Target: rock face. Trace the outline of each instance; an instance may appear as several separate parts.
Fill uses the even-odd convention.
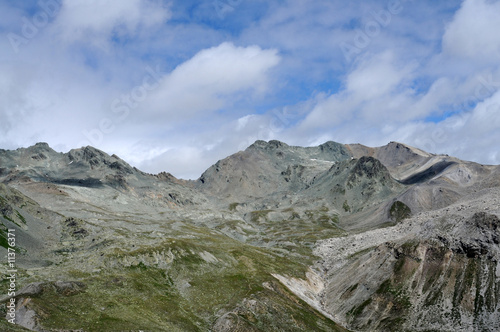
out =
[[[294,147],[278,141],[257,141],[244,151],[235,154],[218,162],[203,173],[197,182],[197,188],[207,193],[224,199],[228,202],[233,201],[244,201],[267,197],[282,192],[296,192],[309,186],[309,182],[319,173],[328,169],[333,163],[349,159],[350,155],[348,150],[342,145],[331,141],[317,147],[304,148],[300,147]]]
[[[323,291],[316,293],[313,299],[319,309],[335,315],[335,319],[350,329],[364,331],[427,331],[432,330],[447,331],[498,330],[500,326],[498,311],[500,307],[500,298],[498,294],[500,275],[498,264],[500,256],[498,241],[500,191],[496,187],[494,191],[486,190],[473,199],[450,205],[446,208],[423,213],[403,220],[395,226],[370,231],[345,237],[321,241],[315,252],[323,258],[315,264],[325,286]]]
[[[0,150],[0,252],[7,254],[9,229],[16,233],[17,303],[18,330],[66,330],[271,331],[443,331],[500,330],[500,266],[500,167],[479,165],[443,155],[434,155],[395,141],[378,148],[329,142],[316,147],[294,147],[278,141],[257,141],[248,148],[215,163],[195,181],[180,180],[165,172],[155,175],[144,173],[117,157],[89,146],[59,154],[44,143],[12,151]],[[0,331],[10,327],[0,320]],[[0,300],[4,304],[11,298],[5,294]],[[3,274],[8,266],[0,265]]]
[[[16,303],[14,323],[17,325],[33,331],[44,331],[43,327],[39,323],[39,318],[36,311],[36,307],[33,307],[32,298],[40,297],[44,293],[54,293],[60,296],[72,296],[83,292],[85,288],[85,284],[81,282],[76,282],[72,281],[68,282],[60,281],[54,282],[38,282],[29,284],[16,293],[15,299]],[[5,297],[0,300],[0,302],[10,301],[10,297]],[[8,314],[5,319],[8,320],[11,318]]]

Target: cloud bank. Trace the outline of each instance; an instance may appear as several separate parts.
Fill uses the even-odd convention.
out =
[[[14,149],[44,140],[60,152],[88,144],[117,155],[148,172],[168,171],[181,178],[196,178],[214,162],[249,145],[257,139],[280,139],[290,144],[315,145],[330,140],[374,146],[400,141],[436,153],[445,153],[481,163],[498,164],[500,159],[496,142],[500,140],[500,1],[475,0],[436,2],[407,0],[350,2],[321,0],[313,2],[290,0],[279,2],[223,1],[224,7],[192,1],[130,0],[123,1],[95,0],[89,1],[43,0],[39,1],[3,2],[0,6],[0,148]]]

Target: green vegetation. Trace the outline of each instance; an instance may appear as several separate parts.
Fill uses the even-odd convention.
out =
[[[312,245],[319,239],[342,235],[343,231],[336,226],[337,216],[324,209],[310,210],[311,219],[302,217],[292,209],[287,212],[291,218],[279,221],[270,219],[271,210],[254,211],[249,214],[246,222],[234,220],[215,220],[213,225],[198,225],[190,221],[180,221],[178,226],[161,239],[150,240],[148,232],[135,234],[132,240],[130,233],[116,231],[121,235],[98,250],[82,250],[79,244],[93,239],[89,238],[73,239],[70,245],[56,249],[54,253],[61,254],[63,262],[43,270],[45,275],[55,275],[57,279],[81,281],[87,286],[84,292],[70,296],[64,296],[54,291],[47,291],[32,299],[30,306],[39,314],[41,326],[49,330],[67,329],[91,331],[126,330],[174,331],[208,331],[224,313],[236,325],[250,330],[323,331],[346,331],[286,290],[271,274],[277,274],[304,279],[309,266],[317,259],[312,253]],[[62,217],[63,237],[71,225],[80,227],[79,220]],[[19,288],[33,281],[48,281],[47,277],[40,279],[26,277],[19,279]],[[84,259],[87,270],[79,270],[74,262]],[[90,272],[95,261],[99,261],[99,273]],[[237,235],[244,236],[243,242]]]
[[[350,287],[349,287],[347,291],[349,292],[353,292],[356,288],[357,290],[357,288],[359,284],[357,283],[355,284]]]
[[[465,268],[461,270],[458,276],[457,275],[457,280],[455,284],[453,300],[453,306],[459,307],[466,293],[470,291],[471,288],[476,277],[479,262],[477,262],[477,259],[469,258],[464,261]]]
[[[0,224],[0,246],[6,248],[6,249],[9,248],[7,237],[7,228],[2,224]]]
[[[351,208],[348,203],[347,200],[345,200],[342,207],[343,207],[344,211],[346,212],[350,212],[351,210]]]
[[[350,286],[341,296],[340,298],[343,299],[347,299],[353,296],[353,292],[358,288],[359,284],[358,283],[354,283],[356,284]]]
[[[376,247],[373,246],[371,247],[369,247],[354,253],[349,256],[348,259],[356,258],[361,256],[371,251]]]
[[[407,218],[411,216],[411,210],[407,205],[400,201],[395,201],[392,205],[389,212],[389,217],[393,220],[398,223]]]
[[[416,250],[420,243],[418,240],[413,240],[405,242],[401,246],[402,250],[404,254],[409,256],[414,255],[415,250]]]
[[[26,222],[25,218],[21,215],[19,211],[16,210],[16,213],[18,217],[22,222],[22,223],[26,224]]]
[[[399,331],[401,325],[404,321],[405,314],[411,307],[410,297],[407,294],[405,285],[403,280],[397,281],[391,279],[387,279],[378,288],[375,293],[378,298],[378,302],[387,303],[392,303],[390,311],[386,313],[388,317],[381,321],[382,325],[387,327],[391,331]],[[384,305],[380,306],[384,308]]]
[[[252,211],[251,214],[251,220],[253,223],[257,223],[264,220],[271,211],[272,210],[258,210],[256,211]]]
[[[19,227],[22,227],[21,223],[22,224],[26,225],[26,221],[25,219],[18,210],[14,210],[11,205],[7,199],[1,196],[0,197],[0,215],[7,220],[13,223]]]
[[[348,317],[351,317],[351,319],[354,319],[362,313],[365,308],[366,307],[373,301],[371,300],[373,299],[369,298],[366,300],[358,306],[355,306],[348,311],[347,314]]]
[[[245,242],[256,246],[268,248],[271,250],[289,255],[312,262],[312,247],[317,240],[340,236],[346,233],[338,227],[338,216],[333,214],[329,216],[324,209],[305,211],[303,218],[293,210],[281,211],[287,213],[290,217],[282,216],[287,220],[273,220],[268,216],[273,210],[267,210],[251,211],[248,222],[243,226],[241,222],[235,221],[220,220],[221,224],[215,227],[234,239],[244,238]]]
[[[0,331],[17,332],[27,332],[32,331],[15,324],[9,323],[5,317],[6,312],[4,308],[3,310],[0,310],[0,314],[2,318],[0,320]]]
[[[398,304],[403,308],[409,308],[410,306],[409,297],[405,295],[404,284],[394,283],[391,279],[387,279],[380,285],[375,294],[377,294],[388,297],[397,304]]]
[[[239,204],[240,203],[234,202],[230,204],[229,205],[229,211],[236,211],[236,209]]]
[[[166,252],[173,259],[165,267],[144,258],[133,265],[103,270],[98,275],[76,271],[72,274],[87,285],[86,292],[65,298],[54,292],[48,292],[33,300],[37,312],[42,313],[42,324],[49,329],[82,329],[90,331],[127,330],[208,331],[221,312],[230,312],[240,307],[234,317],[241,326],[264,329],[272,327],[289,331],[316,330],[345,331],[285,290],[270,274],[277,273],[303,278],[312,258],[305,260],[296,260],[274,252],[272,248],[267,249],[245,244],[203,228],[191,227],[190,232],[195,239],[168,238],[159,244],[130,251],[117,249],[102,258],[110,262],[123,262],[125,258],[142,257],[152,257],[155,252]],[[249,304],[249,300],[255,300],[259,311]],[[209,260],[204,253],[210,253]],[[266,283],[274,286],[263,287]]]

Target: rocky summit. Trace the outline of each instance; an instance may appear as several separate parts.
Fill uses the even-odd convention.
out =
[[[482,165],[443,155],[435,155],[394,141],[376,149],[358,144],[325,143],[315,147],[291,146],[279,141],[257,141],[246,149],[217,162],[194,181],[178,179],[169,173],[147,174],[115,156],[89,146],[60,154],[44,143],[11,151],[0,149],[0,239],[2,283],[0,331],[493,331],[500,329],[500,166]]]

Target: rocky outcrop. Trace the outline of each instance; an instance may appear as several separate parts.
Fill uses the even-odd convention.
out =
[[[8,311],[6,318],[8,320],[14,317],[15,324],[32,331],[44,331],[43,327],[40,324],[40,320],[39,315],[36,310],[36,306],[33,307],[32,298],[40,297],[45,293],[52,293],[56,296],[71,296],[76,295],[84,291],[86,287],[84,283],[76,281],[57,281],[53,282],[39,282],[28,284],[16,293],[15,302],[15,312],[11,317]],[[10,302],[11,297],[5,296],[0,299],[0,303]]]
[[[89,146],[59,154],[44,143],[13,151],[0,150],[0,252],[7,253],[7,229],[16,229],[18,285],[30,284],[16,294],[18,321],[30,329],[76,330],[207,330],[222,331],[245,330],[345,331],[340,325],[356,331],[458,331],[499,329],[499,263],[500,167],[465,162],[445,155],[435,155],[395,142],[376,148],[327,142],[317,147],[298,147],[275,141],[256,141],[248,148],[215,163],[196,181],[181,180],[166,172],[155,175],[144,173],[114,156]],[[57,279],[82,281],[74,282],[30,282]],[[6,274],[7,266],[1,265],[0,271]]]
[[[458,203],[437,211],[421,213],[401,221],[395,226],[340,238],[321,241],[315,251],[322,258],[315,266],[324,290],[319,292],[305,286],[307,282],[289,278],[282,282],[302,298],[325,311],[349,329],[360,331],[477,331],[494,331],[500,328],[499,318],[500,298],[497,291],[500,287],[500,251],[498,230],[500,226],[500,196],[498,190],[485,192],[467,204]]]

